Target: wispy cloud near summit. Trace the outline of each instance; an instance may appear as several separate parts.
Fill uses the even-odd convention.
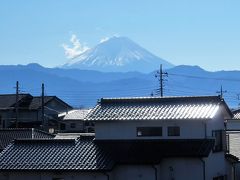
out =
[[[102,43],[110,39],[109,37],[105,37],[101,39],[100,42],[101,43]]]
[[[70,59],[76,58],[78,56],[89,49],[90,48],[85,45],[86,44],[81,44],[79,40],[75,34],[72,34],[71,39],[70,37],[71,46],[70,46],[66,44],[62,44],[63,49],[64,47],[66,57]]]

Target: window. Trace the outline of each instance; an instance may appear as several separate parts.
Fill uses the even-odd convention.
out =
[[[168,136],[180,136],[180,127],[176,126],[169,126],[168,129]]]
[[[70,123],[70,127],[72,128],[76,128],[76,124],[74,123]]]
[[[220,130],[216,130],[212,132],[212,136],[215,137],[215,144],[213,148],[213,152],[219,152],[223,150],[224,150],[223,137],[224,133],[223,132],[225,131]]]
[[[162,127],[137,127],[137,136],[162,136]]]
[[[66,129],[66,125],[62,123],[60,125],[60,130],[65,130]]]

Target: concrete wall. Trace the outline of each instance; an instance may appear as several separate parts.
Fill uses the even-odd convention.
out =
[[[99,121],[95,123],[95,127],[96,139],[188,139],[201,138],[205,138],[205,125],[206,127],[206,135],[208,138],[212,137],[212,130],[223,130],[225,129],[223,116],[219,112],[213,119],[209,120],[164,120],[142,121],[137,121],[139,120],[133,121]],[[137,137],[136,127],[156,127],[158,126],[162,127],[162,137]],[[180,136],[176,136],[170,137],[167,134],[167,126],[180,126]]]
[[[240,178],[240,162],[236,164],[235,167],[236,168],[235,171],[236,176],[236,180],[239,180]]]
[[[83,132],[84,130],[84,121],[82,120],[64,120],[60,122],[63,124],[65,124],[65,130],[61,130],[61,132]],[[71,124],[73,123],[75,124],[75,128],[71,127]]]
[[[223,175],[227,175],[230,173],[229,170],[230,167],[227,166],[230,165],[226,162],[225,155],[225,151],[222,151],[218,152],[211,152],[207,158],[204,158],[204,160],[206,164],[206,179],[211,179],[214,177],[220,176]],[[218,111],[218,112],[213,119],[207,121],[207,138],[213,137],[212,136],[212,132],[215,130],[225,130],[224,120],[223,116],[222,111]],[[224,146],[225,149],[226,147],[226,133],[223,133],[222,142]]]
[[[154,168],[150,165],[117,165],[110,174],[110,179],[115,180],[155,180],[155,172]]]
[[[223,118],[223,114],[222,116],[220,111],[218,114],[216,114],[214,118],[210,120],[205,121],[207,122],[207,137],[211,137],[212,135],[212,131],[215,130],[225,130],[224,120]]]
[[[235,180],[235,173],[236,175],[235,170],[236,164],[233,164],[231,163],[227,160],[226,159],[227,169],[228,180]],[[240,178],[236,179],[237,180]]]
[[[218,176],[225,175],[229,174],[228,169],[229,169],[228,164],[225,159],[225,152],[221,151],[223,152],[219,152],[213,153],[211,152],[207,158],[204,158],[204,159],[206,166],[206,180],[211,179]]]
[[[187,120],[187,121],[176,120],[174,121],[168,120],[166,121],[108,121],[96,122],[95,125],[95,131],[96,139],[184,139],[205,138],[204,121]],[[162,136],[160,137],[137,137],[137,133],[136,128],[139,127],[156,127],[158,126],[162,127]],[[167,127],[170,126],[179,126],[180,128],[180,136],[168,136],[167,131]]]
[[[196,159],[190,158],[167,158],[162,161],[160,165],[159,178],[159,179],[164,180],[191,180],[203,180],[203,166],[201,161],[197,157]]]

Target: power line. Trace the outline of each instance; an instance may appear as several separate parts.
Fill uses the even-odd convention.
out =
[[[168,74],[168,75],[179,76],[190,78],[203,79],[219,80],[228,81],[233,81],[240,82],[240,79],[226,78],[214,78],[202,76],[196,76],[183,74],[169,73]]]

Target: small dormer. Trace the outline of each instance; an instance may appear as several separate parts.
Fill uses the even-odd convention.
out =
[[[229,112],[230,112],[227,106],[219,96],[202,96],[200,97],[147,97],[125,98],[107,98],[101,99],[94,109],[90,112],[86,118],[87,120],[95,122],[95,132],[96,140],[121,139],[129,140],[134,139],[201,139],[213,137],[215,131],[224,130],[224,122],[225,116],[231,116]]]

